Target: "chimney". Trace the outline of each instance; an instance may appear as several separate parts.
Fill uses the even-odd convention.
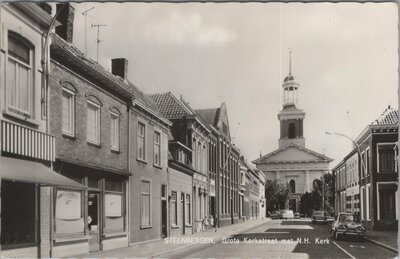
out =
[[[56,7],[57,13],[62,7],[62,9],[57,18],[57,19],[62,25],[56,27],[55,31],[57,35],[58,35],[66,41],[70,43],[72,43],[73,39],[73,33],[74,13],[74,8],[68,3],[64,3],[66,4],[57,4]]]
[[[113,75],[116,75],[120,77],[125,80],[127,80],[128,64],[128,60],[124,58],[116,58],[111,60],[112,62],[111,70]]]

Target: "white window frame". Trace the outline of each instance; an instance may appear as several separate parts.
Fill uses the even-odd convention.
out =
[[[398,185],[398,182],[394,181],[389,181],[387,182],[377,182],[376,185],[377,204],[377,220],[380,220],[380,197],[379,185],[391,184],[395,184]],[[395,195],[395,215],[397,221],[399,219],[398,204],[398,190],[396,190]]]
[[[14,80],[15,82],[15,86],[9,86],[7,78],[6,80],[6,90],[7,110],[13,113],[24,116],[24,117],[34,119],[34,107],[33,103],[35,86],[34,73],[35,69],[34,68],[34,44],[21,35],[16,32],[12,31],[8,31],[7,38],[7,56],[5,61],[6,65],[6,77],[12,77],[10,72],[11,66],[8,61],[15,63],[15,67],[16,71]],[[27,85],[28,93],[27,99],[28,101],[28,110],[25,110],[19,107],[12,105],[11,96],[13,89],[15,90],[15,95],[19,95],[19,90],[27,90],[25,89],[21,89],[21,86],[18,86],[19,80],[19,75],[18,71],[21,66],[27,69],[28,73],[28,79],[27,77],[28,87]],[[30,62],[28,64],[16,58],[9,54],[8,41],[9,43],[10,34],[14,34],[17,41],[19,41],[29,49],[29,56]],[[27,45],[24,40],[33,46],[33,47]],[[16,102],[18,102],[17,97]]]
[[[171,191],[171,203],[170,201],[171,206],[170,211],[171,209],[171,227],[176,228],[179,226],[178,217],[178,192],[176,191]],[[175,194],[175,202],[173,199],[173,194]],[[175,219],[173,216],[172,212],[175,212]],[[173,207],[173,203],[175,203],[175,207]]]
[[[63,99],[65,95],[67,96],[70,108],[68,112],[69,112],[69,122],[71,126],[71,127],[70,131],[64,128],[63,123],[64,116],[62,113],[62,133],[66,135],[74,137],[75,135],[75,94],[74,92],[63,87],[62,90],[62,97]],[[62,107],[62,112],[64,112],[64,107]],[[64,103],[64,102],[62,98],[62,106]]]
[[[118,113],[112,112],[110,114],[110,124],[111,129],[115,129],[114,130],[110,130],[111,138],[111,150],[118,151],[120,150],[120,116]],[[114,141],[116,143],[113,143],[113,139]]]
[[[367,184],[366,187],[366,206],[367,204],[366,213],[366,220],[370,221],[371,220],[370,215],[370,184]]]
[[[377,168],[376,168],[377,173],[380,173],[379,156],[379,146],[387,146],[396,145],[396,142],[385,142],[381,143],[377,143],[376,146],[377,149],[376,150]],[[396,169],[396,161],[394,161],[395,167],[395,171]]]
[[[191,195],[189,194],[185,194],[185,222],[186,226],[191,226],[192,222],[192,213],[191,206],[192,202],[191,199]],[[188,205],[188,211],[186,207],[186,206]]]
[[[101,111],[100,109],[100,105],[97,104],[89,100],[87,100],[87,117],[88,115],[89,106],[93,106],[91,107],[95,108],[95,125],[96,139],[91,139],[89,138],[88,129],[87,132],[87,141],[90,143],[97,144],[95,145],[100,145],[100,140],[101,138],[100,133],[100,129],[101,121],[100,123],[101,114],[100,116]],[[88,116],[87,118],[87,130],[89,126],[88,120]]]
[[[142,229],[145,228],[151,228],[152,226],[152,185],[151,179],[143,178],[141,180],[141,184],[140,189],[141,187],[140,204],[140,225]],[[149,199],[149,224],[147,225],[142,224],[142,213],[144,208],[143,207],[143,195],[148,195]],[[149,183],[149,193],[145,193],[141,190],[143,189],[142,187],[143,183]]]
[[[154,131],[153,144],[153,165],[160,167],[161,167],[161,137],[162,135],[160,131],[156,130]],[[158,162],[157,164],[156,157],[156,151],[158,151]],[[158,143],[156,142],[157,138],[156,139],[157,134],[159,136]]]
[[[361,204],[360,208],[361,220],[365,220],[364,209],[364,197],[363,197],[365,193],[365,186],[361,186],[360,189],[360,204]]]
[[[137,159],[141,161],[146,161],[146,139],[147,127],[146,123],[142,121],[138,121],[137,124]],[[142,138],[143,140],[143,148],[142,157],[140,156],[139,149],[139,138]],[[140,135],[139,126],[142,125],[143,127],[143,135]]]

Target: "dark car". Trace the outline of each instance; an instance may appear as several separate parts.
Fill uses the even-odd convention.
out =
[[[366,230],[366,228],[361,224],[357,222],[355,222],[355,218],[353,214],[351,213],[338,213],[337,217],[333,223],[332,224],[331,232],[333,240],[334,239],[338,239],[343,236],[349,236],[356,237],[359,239],[363,240],[365,236]]]
[[[281,214],[280,211],[273,211],[271,214],[271,219],[280,219],[281,218]]]
[[[295,213],[294,214],[294,218],[296,219],[300,219],[300,214],[301,213],[297,212]]]
[[[326,223],[327,221],[327,216],[325,212],[326,211],[314,211],[312,215],[312,223],[316,223],[317,222],[322,223]]]

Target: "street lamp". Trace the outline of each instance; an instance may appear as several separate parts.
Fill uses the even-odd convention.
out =
[[[336,135],[344,137],[348,139],[356,146],[358,154],[359,154],[361,162],[362,167],[364,171],[365,174],[367,172],[366,169],[363,159],[363,157],[362,157],[359,145],[351,138],[346,135],[340,133],[332,132],[325,132],[325,134],[330,135]]]

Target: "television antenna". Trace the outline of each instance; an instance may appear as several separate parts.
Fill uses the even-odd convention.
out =
[[[97,43],[97,57],[96,61],[98,62],[99,54],[99,45],[101,41],[99,38],[99,35],[100,27],[104,27],[108,25],[106,24],[92,24],[91,27],[94,28],[92,27],[97,27],[97,41],[96,39]]]

